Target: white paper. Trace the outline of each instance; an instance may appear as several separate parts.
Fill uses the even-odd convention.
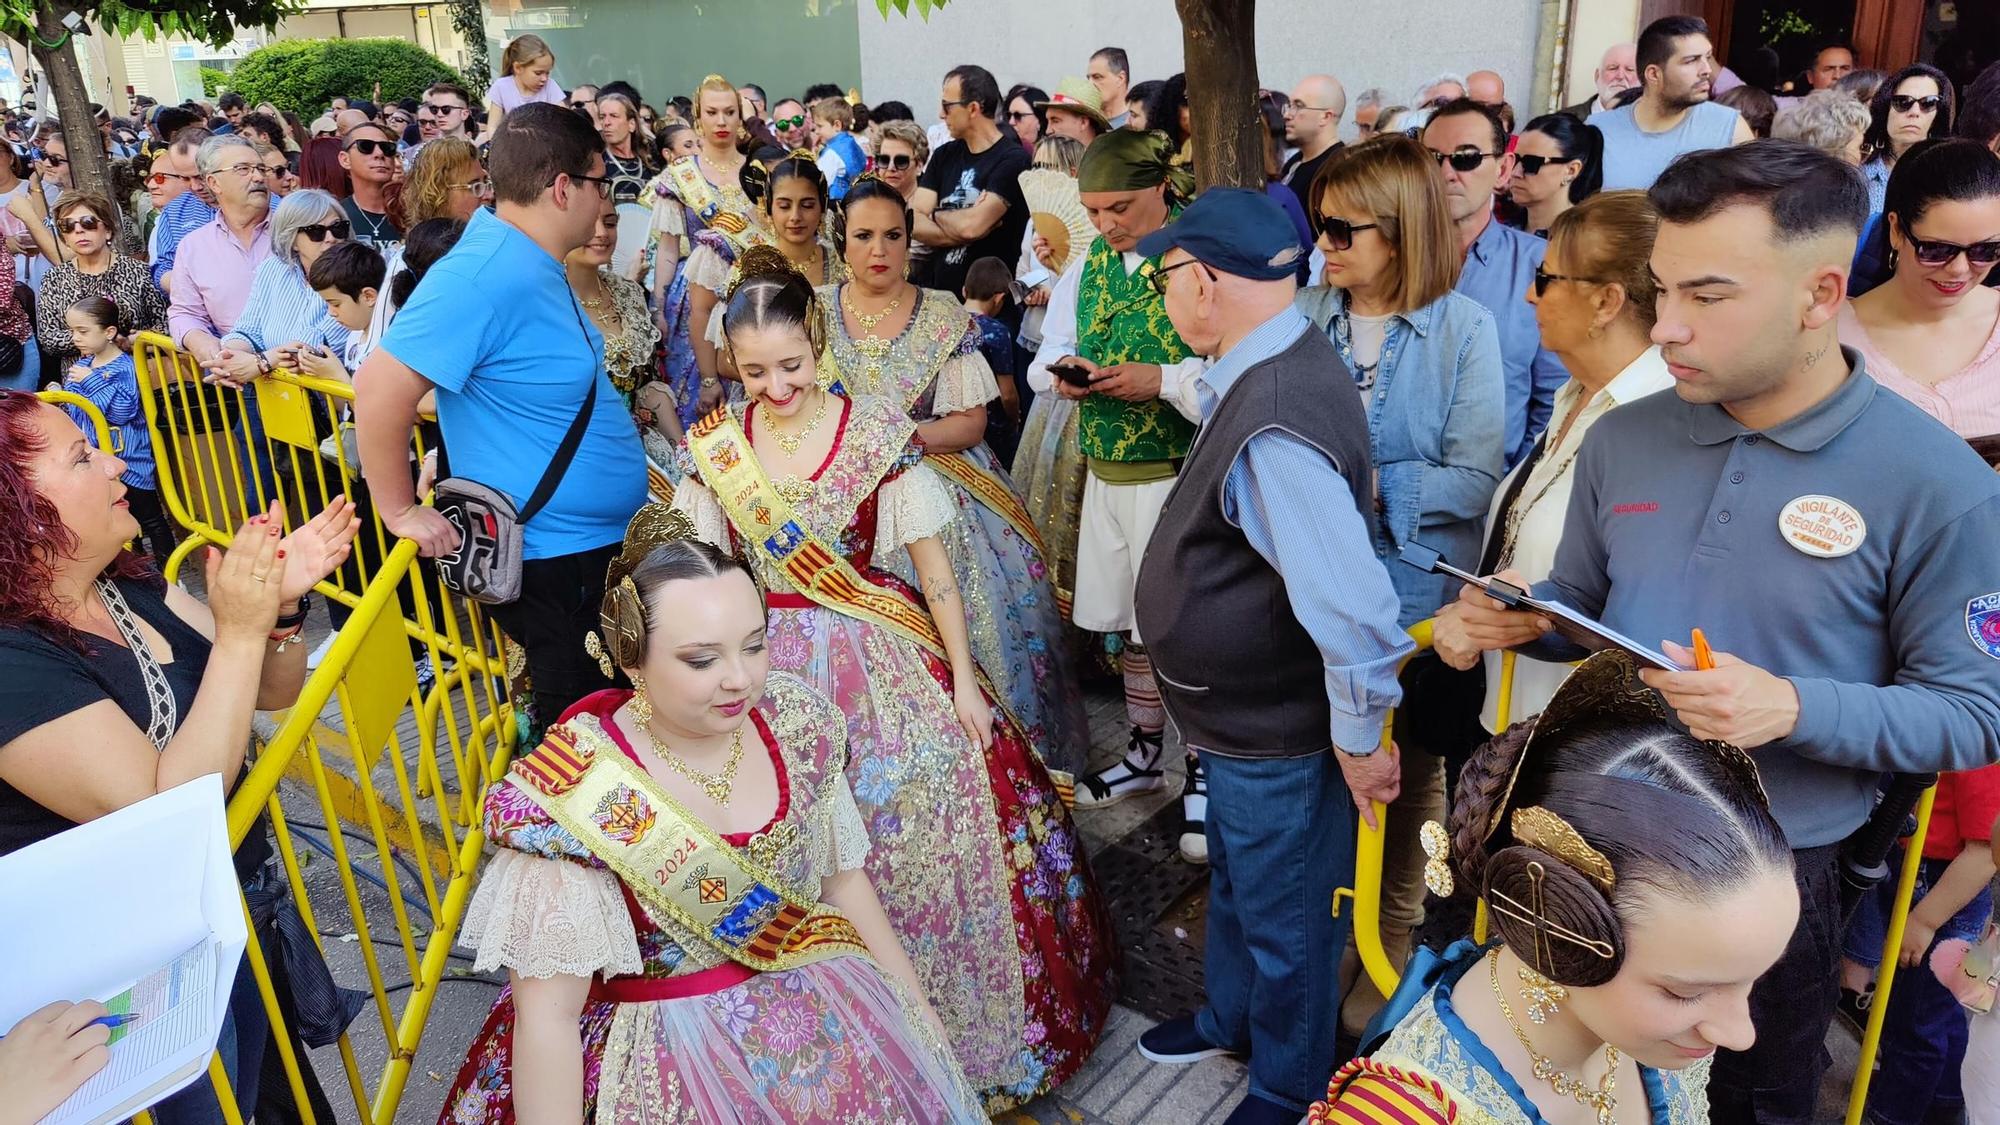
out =
[[[212,774],[0,858],[0,947],[0,1030],[54,1001],[92,999],[141,1010],[141,1019],[116,1033],[106,1068],[44,1121],[53,1125],[82,1125],[122,1119],[204,1074],[222,1028],[231,989],[247,939],[240,891],[231,860],[221,778]]]

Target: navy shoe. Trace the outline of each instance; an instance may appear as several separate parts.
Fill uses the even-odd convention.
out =
[[[1164,1022],[1143,1033],[1138,1040],[1138,1052],[1153,1062],[1176,1065],[1193,1063],[1204,1059],[1234,1053],[1205,1041],[1197,1029],[1195,1015],[1187,1015]]]
[[[1306,1115],[1255,1094],[1249,1094],[1225,1120],[1224,1125],[1298,1125]]]

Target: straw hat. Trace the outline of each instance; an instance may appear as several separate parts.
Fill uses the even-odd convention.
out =
[[[1109,132],[1110,125],[1102,110],[1101,96],[1093,85],[1085,79],[1073,76],[1062,78],[1050,100],[1037,103],[1039,109],[1060,109],[1080,114],[1090,119],[1101,132]]]

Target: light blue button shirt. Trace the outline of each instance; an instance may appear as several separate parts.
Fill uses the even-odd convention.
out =
[[[1491,219],[1468,252],[1456,290],[1482,305],[1491,313],[1500,343],[1506,383],[1504,444],[1504,463],[1509,469],[1524,457],[1550,421],[1555,394],[1569,378],[1560,360],[1542,345],[1534,309],[1526,300],[1537,267],[1541,266],[1548,246],[1545,239],[1507,226]]]

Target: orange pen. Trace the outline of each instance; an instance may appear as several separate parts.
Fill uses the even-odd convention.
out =
[[[1692,630],[1692,645],[1694,650],[1696,670],[1712,670],[1715,666],[1711,649],[1701,629],[1697,627]]]

